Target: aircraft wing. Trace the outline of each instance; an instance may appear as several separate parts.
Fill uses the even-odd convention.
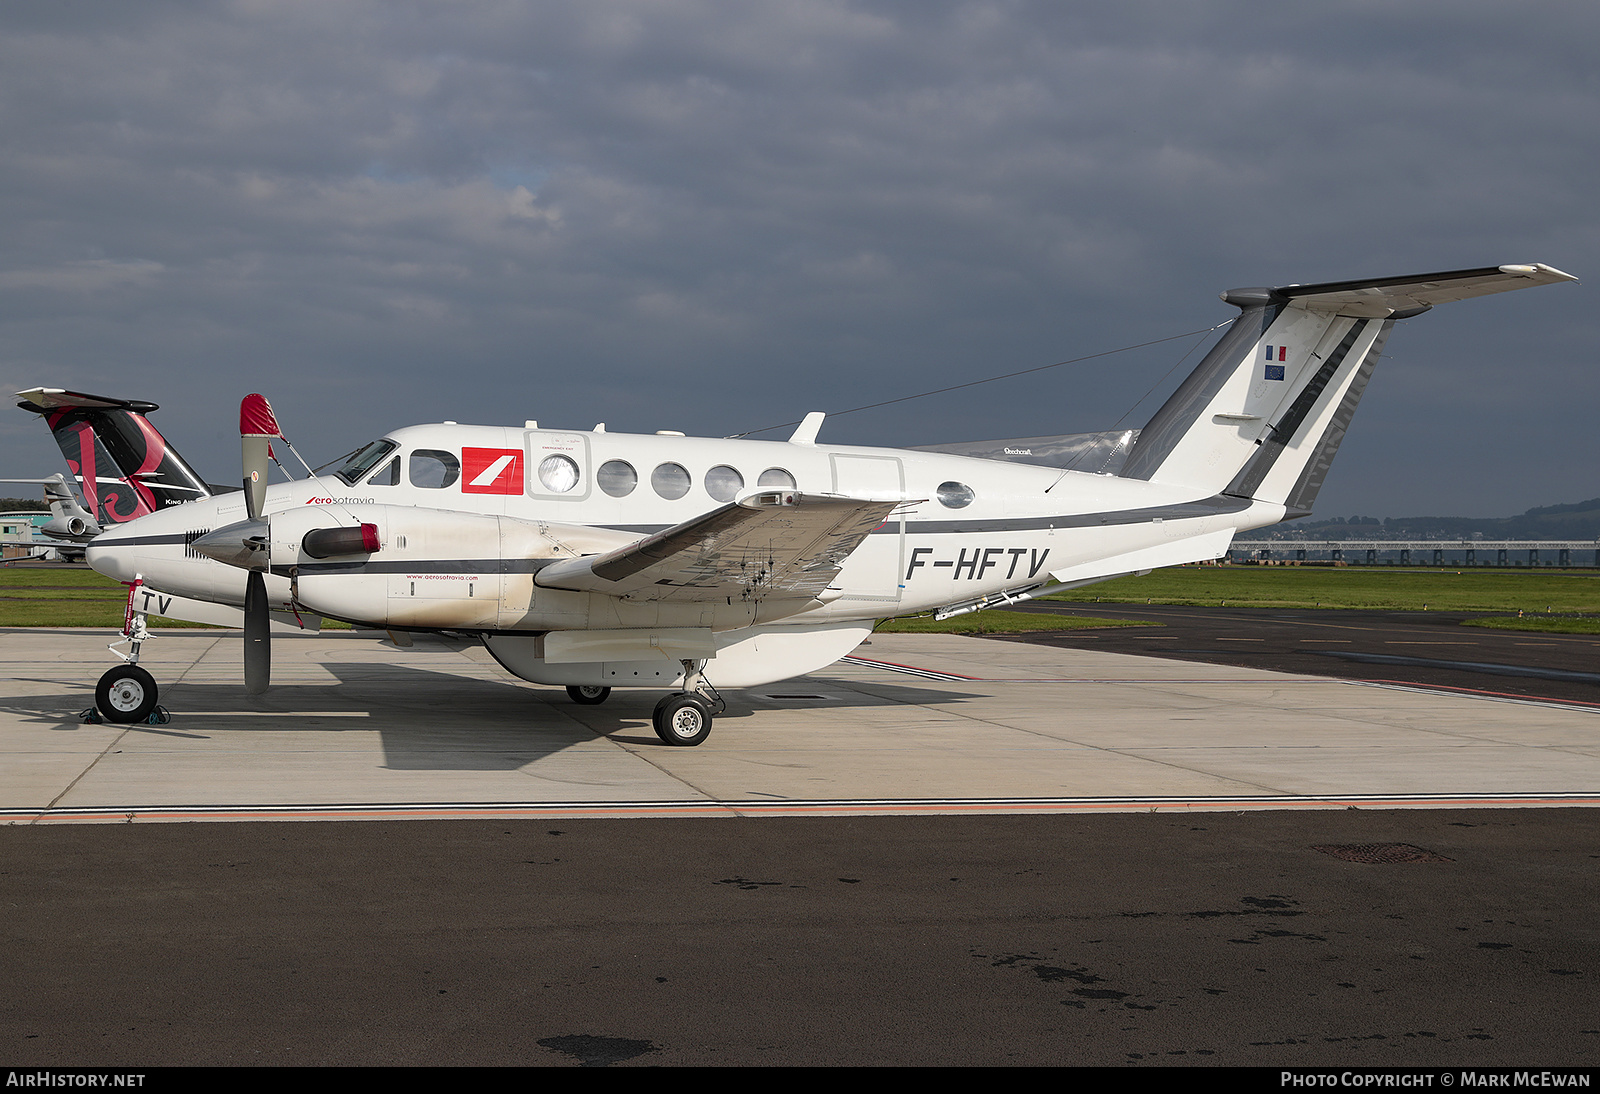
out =
[[[1573,276],[1543,264],[1509,265],[1362,281],[1283,286],[1270,291],[1306,307],[1321,311],[1335,311],[1344,315],[1385,317],[1394,312],[1426,310],[1435,305],[1532,286],[1578,280]]]
[[[534,579],[539,586],[594,592],[640,600],[690,602],[721,600],[812,599],[821,595],[835,579],[846,559],[901,502],[897,500],[870,500],[774,491],[756,494],[607,553],[564,560],[541,569]]]

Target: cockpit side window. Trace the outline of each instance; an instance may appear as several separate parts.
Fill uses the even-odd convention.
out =
[[[447,488],[456,482],[460,474],[460,462],[453,453],[441,450],[417,449],[409,457],[408,475],[411,486],[438,489]]]
[[[394,451],[398,446],[395,442],[384,439],[371,442],[348,456],[334,474],[348,486],[352,486],[385,457]]]
[[[392,486],[400,484],[400,458],[396,457],[373,474],[366,484],[372,486]]]

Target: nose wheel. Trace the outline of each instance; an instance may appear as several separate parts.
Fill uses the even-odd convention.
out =
[[[99,680],[96,687],[96,707],[107,721],[115,723],[132,723],[146,721],[157,707],[158,690],[155,680],[149,673],[135,665],[126,664],[107,671]]]

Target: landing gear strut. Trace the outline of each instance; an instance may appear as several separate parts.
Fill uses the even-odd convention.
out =
[[[653,716],[654,730],[663,742],[674,746],[697,746],[709,737],[715,715],[725,710],[725,703],[703,674],[704,661],[683,660],[685,691],[666,696],[656,706]]]
[[[146,613],[133,607],[143,579],[136,577],[129,587],[129,594],[121,640],[107,647],[126,663],[107,671],[96,685],[96,708],[108,722],[125,724],[147,721],[157,712],[158,688],[154,678],[137,664],[143,642],[153,637],[148,628]],[[126,653],[117,648],[125,643],[129,648]]]

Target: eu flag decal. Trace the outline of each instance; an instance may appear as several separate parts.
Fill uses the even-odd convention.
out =
[[[1264,379],[1282,381],[1285,377],[1284,367],[1280,364],[1274,364],[1269,362],[1281,362],[1286,360],[1287,346],[1266,345],[1264,349],[1264,361],[1270,363],[1265,365]]]

